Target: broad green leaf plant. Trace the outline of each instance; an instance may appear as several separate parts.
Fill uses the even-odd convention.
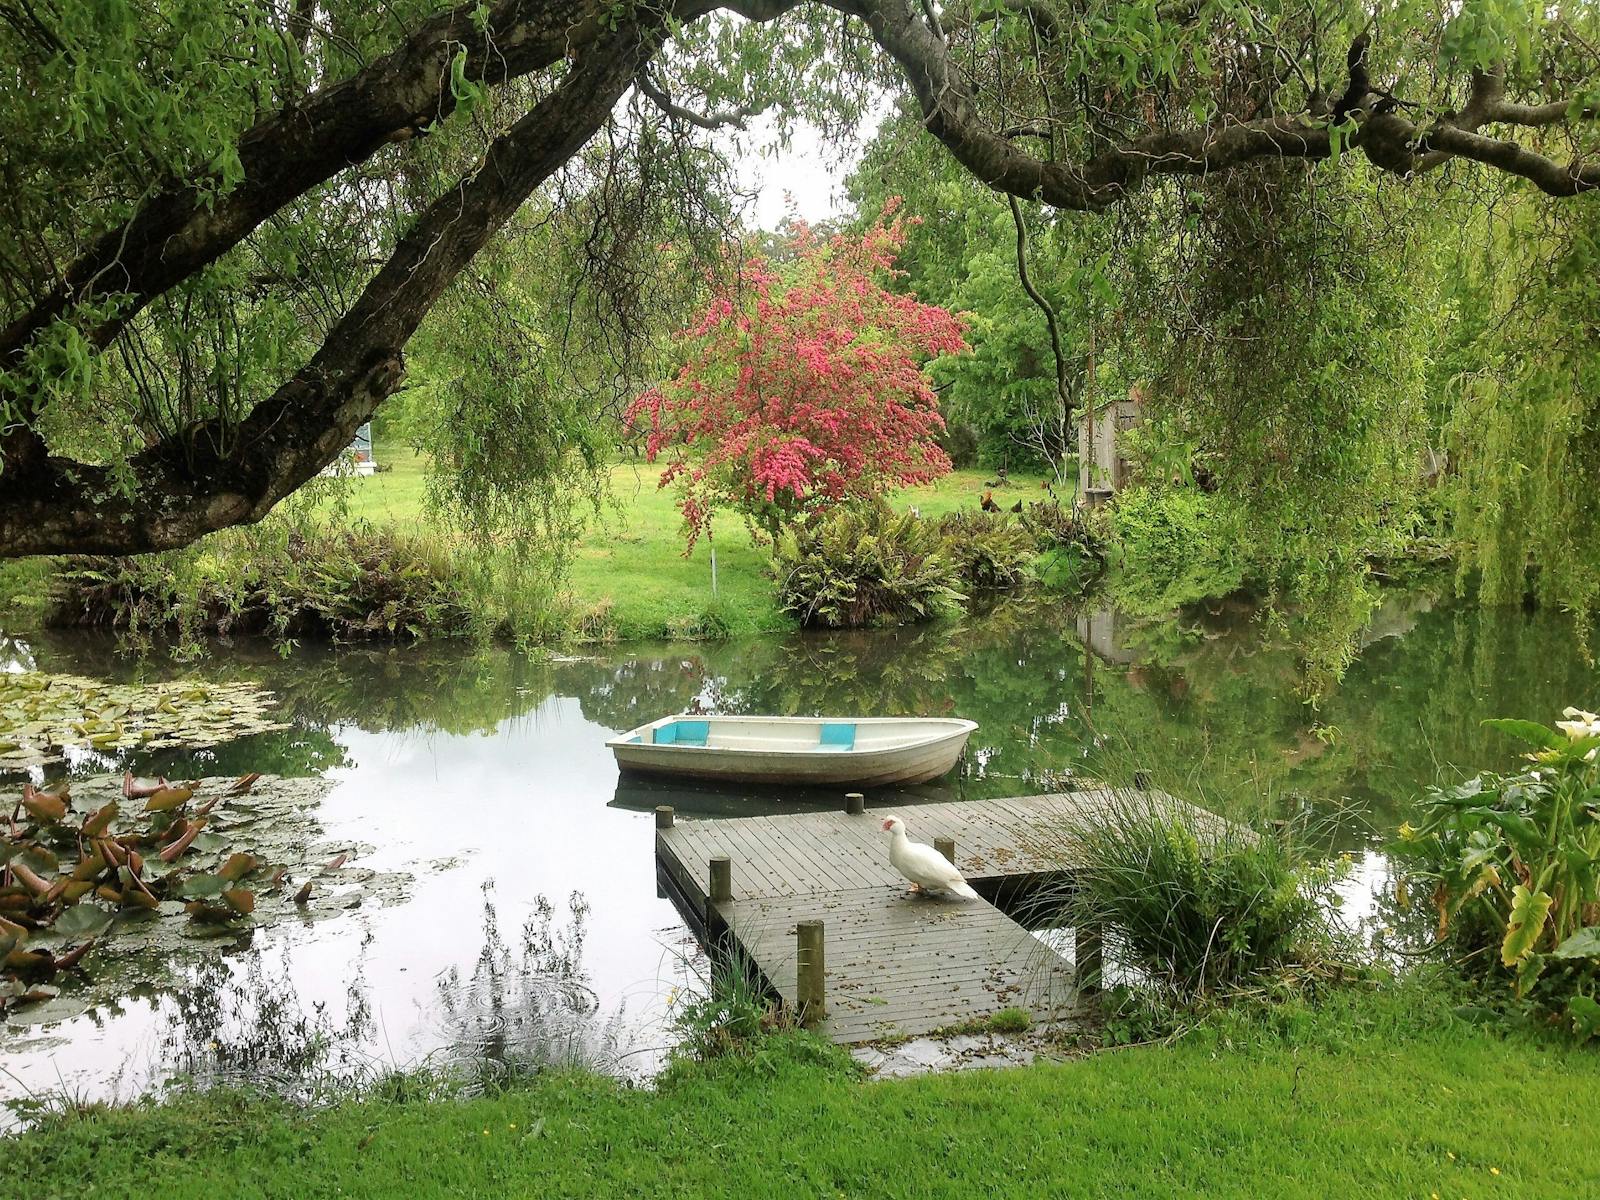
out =
[[[1533,721],[1508,719],[1485,722],[1490,727],[1532,746],[1527,769],[1511,774],[1482,774],[1456,787],[1433,790],[1422,803],[1421,823],[1402,825],[1397,848],[1427,884],[1438,915],[1437,936],[1492,973],[1509,973],[1516,997],[1548,1015],[1558,1015],[1582,1039],[1600,1032],[1595,992],[1600,981],[1600,715],[1569,707],[1553,729]]]

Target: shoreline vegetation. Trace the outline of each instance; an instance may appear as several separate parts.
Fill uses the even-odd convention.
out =
[[[658,488],[659,468],[628,460],[608,468],[608,498],[577,538],[559,579],[508,539],[486,547],[442,525],[428,512],[426,460],[400,444],[377,445],[378,474],[349,481],[302,516],[211,536],[192,551],[130,559],[29,560],[0,564],[0,621],[110,627],[150,635],[189,628],[198,636],[216,633],[357,640],[473,636],[541,644],[713,639],[790,631],[800,623],[781,609],[768,547],[756,545],[741,518],[728,514],[686,555],[674,492]],[[986,496],[1005,511],[1046,499],[1042,476],[1016,474],[1001,483],[992,470],[957,470],[930,485],[899,490],[890,498],[894,508],[935,523],[953,512],[978,513]],[[1038,555],[1040,572],[1050,570],[1054,556]]]
[[[29,559],[0,562],[0,622],[13,632],[37,626],[115,628],[135,641],[175,639],[181,648],[217,635],[355,642],[463,638],[544,646],[735,638],[789,632],[835,610],[872,612],[871,624],[945,617],[1006,594],[1102,595],[1133,616],[1165,614],[1188,602],[1225,597],[1251,585],[1250,569],[1229,529],[1229,514],[1197,492],[1179,491],[1165,499],[1138,489],[1112,512],[1089,523],[1072,518],[1070,492],[1051,491],[1044,476],[972,467],[954,470],[933,484],[896,490],[864,531],[889,548],[893,529],[907,542],[882,555],[840,550],[863,543],[861,529],[827,538],[805,533],[777,548],[757,544],[743,520],[729,513],[686,554],[675,492],[656,486],[660,471],[639,459],[608,467],[605,497],[553,569],[546,547],[507,536],[480,543],[430,511],[426,459],[399,444],[378,443],[379,473],[347,481],[253,528],[223,531],[185,551],[129,558]],[[948,568],[930,573],[920,594],[903,589],[908,564],[936,546]],[[856,602],[855,595],[886,584],[887,606]],[[811,557],[809,573],[796,570],[795,542]]]
[[[1440,977],[1334,992],[1315,1005],[1296,1002],[1220,1012],[1178,1041],[999,1071],[971,1071],[890,1081],[866,1081],[844,1054],[802,1033],[764,1035],[744,1051],[705,1061],[677,1058],[651,1089],[591,1074],[543,1073],[470,1098],[427,1076],[395,1075],[325,1108],[304,1109],[256,1092],[186,1092],[121,1107],[60,1107],[11,1144],[6,1178],[22,1195],[91,1194],[89,1180],[157,1179],[168,1200],[213,1197],[431,1197],[487,1195],[706,1196],[806,1195],[1228,1197],[1581,1195],[1595,1184],[1588,1110],[1600,1077],[1600,1058],[1527,1030],[1489,1028],[1452,1016],[1453,991]]]

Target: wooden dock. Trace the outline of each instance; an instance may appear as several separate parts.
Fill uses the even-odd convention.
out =
[[[1025,1008],[1037,1021],[1061,1021],[1078,1009],[1079,989],[1073,963],[988,902],[916,896],[888,861],[888,840],[880,821],[891,812],[903,817],[915,841],[953,840],[957,866],[981,892],[1057,874],[1064,868],[1059,820],[1108,800],[1107,792],[1088,792],[940,803],[853,813],[842,811],[695,821],[675,819],[670,809],[657,810],[657,860],[661,880],[703,937],[730,941],[786,1002],[803,1012],[796,929],[805,921],[823,924],[824,1011],[819,1030],[838,1043],[853,1044],[931,1033],[980,1020],[1006,1009]]]

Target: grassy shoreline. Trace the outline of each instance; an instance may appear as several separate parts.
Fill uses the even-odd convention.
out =
[[[703,538],[687,556],[674,493],[658,488],[660,468],[628,461],[609,468],[608,501],[576,540],[558,596],[548,599],[518,574],[509,553],[463,556],[458,537],[437,523],[427,511],[426,459],[401,446],[379,444],[375,453],[383,471],[347,481],[340,495],[324,502],[332,529],[367,526],[414,542],[418,564],[442,564],[444,591],[457,591],[479,625],[502,628],[513,637],[536,630],[531,641],[607,642],[747,636],[792,630],[795,624],[778,606],[765,547],[756,545],[744,523],[732,513],[720,517],[714,531],[717,589],[712,595],[711,542]],[[43,621],[54,560],[32,559],[0,565],[0,621],[19,627]],[[892,501],[933,519],[958,509],[977,509],[993,473],[968,470],[953,472],[932,485],[898,492]],[[225,579],[258,561],[243,531],[226,531],[203,542],[195,577]],[[1016,476],[992,492],[1004,508],[1041,498],[1039,477]],[[347,598],[330,592],[328,602],[335,606]]]
[[[157,1181],[166,1200],[215,1197],[752,1196],[775,1195],[1189,1197],[1479,1197],[1588,1194],[1597,1184],[1589,1112],[1600,1077],[1600,1056],[1527,1034],[1502,1034],[1455,1020],[1443,1002],[1402,985],[1387,995],[1345,994],[1315,1010],[1293,1007],[1207,1029],[1173,1046],[1150,1046],[1031,1067],[877,1082],[859,1080],[837,1052],[795,1034],[764,1040],[753,1057],[675,1065],[653,1091],[590,1076],[547,1075],[476,1100],[367,1098],[308,1113],[238,1094],[184,1096],[172,1102],[58,1118],[7,1148],[18,1195],[91,1195],[123,1189],[130,1178]]]
[[[703,539],[687,556],[674,492],[658,488],[661,467],[629,460],[610,467],[608,482],[612,503],[590,523],[574,548],[566,582],[575,627],[606,630],[604,640],[631,641],[716,634],[744,635],[792,629],[794,623],[778,609],[767,573],[767,551],[755,544],[743,522],[735,514],[723,514],[714,528],[717,574],[716,596],[711,591],[711,544]],[[345,503],[349,519],[401,526],[425,520],[426,460],[404,447],[379,445],[375,457],[390,469],[352,483]],[[892,498],[897,507],[914,507],[923,515],[934,518],[961,508],[977,509],[994,472],[955,470],[932,485],[898,491]],[[1017,475],[1005,486],[993,489],[995,501],[1004,507],[1041,498],[1040,477]]]

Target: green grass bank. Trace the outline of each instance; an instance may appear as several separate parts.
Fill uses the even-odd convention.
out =
[[[399,604],[401,624],[427,605],[444,604],[466,611],[470,629],[537,641],[606,641],[744,636],[794,628],[777,603],[767,548],[755,544],[741,519],[726,513],[715,526],[716,590],[712,593],[711,542],[703,538],[688,555],[674,493],[657,487],[661,468],[629,461],[609,468],[607,501],[576,540],[556,596],[548,595],[545,582],[523,575],[510,552],[515,533],[507,534],[485,554],[466,550],[463,538],[432,516],[427,501],[427,461],[402,445],[378,444],[379,474],[346,481],[338,495],[319,502],[316,512],[326,519],[315,551],[284,551],[281,536],[252,541],[265,531],[228,530],[201,541],[173,596],[158,595],[144,607],[144,618],[158,620],[189,591],[241,577],[270,561],[268,590],[277,596],[306,595],[306,603],[359,625],[366,605],[378,612],[395,588],[387,584],[408,581],[411,594]],[[1007,508],[1042,497],[1038,477],[1016,476],[1006,485],[989,489],[992,473],[970,470],[952,473],[931,486],[900,491],[892,501],[934,519],[959,508],[975,511],[987,490]],[[40,558],[0,564],[0,622],[17,629],[46,620],[57,560]],[[366,528],[395,536],[392,546],[356,550],[370,559],[388,556],[389,582],[364,573],[370,566],[336,543],[339,530]],[[141,586],[123,578],[86,606],[96,611],[67,623],[109,624],[112,603]],[[225,589],[199,607],[228,610],[239,593]]]
[[[32,1198],[126,1194],[132,1180],[170,1200],[259,1197],[741,1197],[767,1196],[1237,1198],[1415,1197],[1468,1198],[1595,1195],[1600,1189],[1600,1159],[1594,1148],[1593,1098],[1600,1087],[1600,1055],[1530,1035],[1503,1034],[1455,1020],[1442,1002],[1404,986],[1390,995],[1344,994],[1317,1011],[1279,1007],[1270,1018],[1230,1019],[1172,1046],[1148,1046],[1018,1069],[874,1082],[856,1078],[834,1051],[796,1036],[768,1039],[753,1057],[676,1065],[655,1090],[633,1089],[591,1076],[548,1076],[493,1096],[471,1100],[367,1099],[309,1113],[229,1093],[60,1118],[8,1147],[0,1186]]]
[[[772,581],[766,574],[768,551],[755,545],[741,519],[727,513],[714,528],[718,588],[712,594],[711,545],[703,540],[687,556],[675,492],[659,489],[660,468],[639,461],[614,464],[608,475],[612,502],[590,524],[574,549],[566,583],[571,625],[580,635],[627,641],[655,638],[750,634],[791,628],[792,622],[776,606]],[[426,527],[426,460],[402,446],[379,444],[375,458],[388,469],[350,483],[344,502],[349,520],[407,528]],[[1041,499],[1040,476],[1013,475],[1006,486],[989,489],[993,473],[975,469],[952,472],[932,485],[896,492],[893,503],[933,518],[958,509],[976,509],[987,490],[1004,508]]]

